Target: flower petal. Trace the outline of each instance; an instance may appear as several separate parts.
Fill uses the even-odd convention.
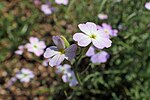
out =
[[[30,37],[29,41],[31,42],[29,43],[38,43],[39,41],[39,39],[35,37]]]
[[[86,56],[90,56],[89,57],[94,55],[95,54],[95,50],[94,46],[91,46],[86,53]]]
[[[44,54],[44,57],[47,58],[53,57],[55,55],[59,53],[57,47],[55,46],[49,46],[51,47],[47,48]]]
[[[45,42],[44,41],[40,41],[38,44],[38,47],[44,49],[46,48]]]
[[[112,41],[110,39],[106,38],[99,37],[96,39],[92,39],[92,41],[93,45],[99,49],[102,49],[106,47],[107,48],[111,46]]]
[[[90,44],[91,42],[91,38],[88,36],[82,33],[77,33],[73,35],[73,39],[78,42],[78,45],[84,47]]]
[[[65,47],[64,41],[58,36],[53,36],[52,38],[54,43],[60,51],[60,49],[62,49],[66,48]]]
[[[106,52],[104,51],[102,51],[92,56],[91,59],[92,63],[98,63],[96,64],[105,63],[109,57],[109,54]]]
[[[87,22],[86,24],[79,24],[78,26],[81,31],[88,35],[91,35],[92,33],[96,33],[94,32],[98,29],[97,28],[96,24],[91,22]]]
[[[60,65],[65,58],[65,55],[63,54],[59,54],[55,55],[52,59],[51,57],[49,64],[51,67]]]
[[[44,50],[42,49],[36,49],[34,52],[36,56],[41,56],[43,54]]]
[[[70,61],[71,60],[75,57],[77,48],[77,46],[78,45],[74,44],[72,45],[68,48],[65,50],[65,55],[66,57],[65,58]]]

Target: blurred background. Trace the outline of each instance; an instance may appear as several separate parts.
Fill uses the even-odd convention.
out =
[[[67,98],[73,100],[142,100],[149,100],[150,96],[150,11],[144,7],[145,3],[149,0],[69,0],[67,5],[62,4],[60,5],[55,3],[55,0],[0,0],[0,100],[8,100],[12,99],[17,100],[35,99],[44,100],[66,100]],[[43,56],[38,57],[33,54],[26,51],[23,55],[19,55],[15,54],[15,51],[18,50],[18,46],[23,45],[29,42],[29,38],[32,36],[39,38],[39,40],[45,41],[47,47],[53,44],[51,40],[52,35],[61,35],[65,36],[70,43],[74,43],[72,37],[73,34],[80,31],[77,26],[81,23],[89,22],[89,21],[100,25],[103,23],[108,23],[114,28],[118,30],[118,36],[112,39],[113,43],[111,47],[105,50],[110,54],[110,57],[106,64],[94,65],[86,70],[83,74],[81,72],[85,69],[87,65],[90,61],[88,57],[84,58],[78,69],[79,74],[83,83],[83,86],[70,87],[62,81],[61,76],[55,73],[55,68],[48,66],[44,66],[43,63],[44,59]],[[18,80],[14,82],[10,81],[22,68],[27,68],[34,72],[35,77],[27,83],[23,83]],[[46,3],[53,12],[50,14],[46,14],[42,11],[41,6]],[[108,14],[108,19],[102,21],[97,15],[101,13]]]

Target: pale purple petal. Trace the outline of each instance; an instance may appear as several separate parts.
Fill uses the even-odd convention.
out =
[[[54,43],[57,47],[59,50],[64,49],[65,49],[65,45],[63,40],[58,36],[53,36],[52,38]]]
[[[25,46],[29,52],[34,52],[34,47],[29,43],[28,42]]]
[[[145,8],[149,10],[150,10],[150,2],[146,2],[148,3],[145,3]]]
[[[38,47],[42,49],[45,49],[46,47],[45,42],[44,41],[40,41],[38,44]]]
[[[94,34],[97,30],[97,28],[96,24],[91,22],[87,22],[86,24],[79,24],[78,26],[81,31],[88,35]]]
[[[100,37],[96,39],[92,39],[92,41],[93,45],[99,49],[102,49],[106,47],[107,48],[111,46],[112,41],[110,39],[106,38],[105,38]]]
[[[55,56],[57,54],[59,54],[58,50],[56,46],[49,46],[51,47],[47,48],[44,54],[45,59],[46,58],[49,58]]]
[[[27,74],[32,74],[32,71],[26,68],[22,68],[21,71],[22,73]]]
[[[15,54],[22,55],[23,53],[23,51],[21,50],[17,50],[16,49]]]
[[[65,58],[70,61],[74,58],[76,54],[77,46],[78,45],[74,44],[72,45],[66,49],[65,50]]]
[[[34,52],[36,56],[41,56],[44,52],[44,50],[42,49],[36,49]]]
[[[109,57],[109,54],[106,52],[104,51],[102,51],[92,56],[91,59],[92,63],[98,63],[96,64],[105,63]]]
[[[51,67],[60,65],[63,61],[65,59],[65,55],[63,54],[59,54],[55,55],[52,59],[51,57],[49,64]]]
[[[56,66],[56,70],[57,68],[56,73],[58,74],[63,73],[61,74],[65,74],[71,71],[71,66],[67,64],[62,65],[64,66],[60,65]]]
[[[39,39],[35,37],[30,37],[29,41],[31,42],[29,43],[38,43],[39,41]]]
[[[47,59],[43,61],[42,65],[47,67],[48,65],[49,67],[49,63],[50,59]]]
[[[52,14],[52,11],[50,7],[48,6],[50,5],[44,4],[41,6],[41,10],[47,15],[48,15]]]
[[[108,16],[105,14],[98,14],[98,18],[102,20],[108,19]]]
[[[88,36],[82,33],[77,33],[73,35],[73,39],[78,42],[78,45],[84,47],[90,44],[91,42],[91,38]]]
[[[54,1],[58,4],[62,4],[67,5],[68,4],[68,0],[56,0]]]
[[[22,82],[28,83],[30,80],[30,78],[26,77],[19,80]]]
[[[89,57],[94,55],[95,53],[95,48],[92,46],[91,46],[86,53],[86,56],[90,56]]]
[[[69,82],[69,78],[65,73],[62,77],[63,82],[66,82],[64,83]]]
[[[118,30],[114,29],[112,35],[110,35],[114,37],[118,35],[117,32],[118,34]]]

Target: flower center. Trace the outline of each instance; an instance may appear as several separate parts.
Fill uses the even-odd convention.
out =
[[[35,45],[34,44],[34,48],[37,48],[39,46]]]
[[[97,37],[95,36],[97,35],[93,34],[89,37],[95,39]]]
[[[27,77],[29,75],[27,74],[23,74],[24,77]]]
[[[65,51],[66,50],[62,49],[58,51],[62,54],[66,53],[65,52]]]
[[[107,29],[104,30],[104,31],[107,35],[109,33]]]

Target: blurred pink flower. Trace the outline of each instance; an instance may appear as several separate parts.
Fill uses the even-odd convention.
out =
[[[96,47],[100,49],[102,49],[106,47],[107,48],[111,46],[112,41],[109,39],[107,34],[105,34],[103,30],[99,30],[98,31],[97,26],[96,24],[91,22],[87,22],[86,24],[80,24],[78,25],[79,29],[84,33],[75,33],[73,36],[73,38],[76,42],[77,40],[78,45],[82,47],[86,47],[87,46],[91,43]]]
[[[41,6],[41,10],[47,15],[48,15],[52,14],[52,10],[50,6],[48,4],[44,4],[42,5]]]
[[[16,74],[16,78],[18,78],[21,82],[25,82],[26,83],[30,81],[30,79],[34,78],[34,75],[32,71],[26,68],[23,68],[23,70],[22,68],[20,72]]]
[[[36,56],[41,56],[44,52],[45,47],[46,48],[45,42],[43,41],[39,41],[39,39],[35,37],[30,37],[29,41],[30,39],[30,43],[28,43],[25,45],[26,47],[29,52],[33,52]]]
[[[114,29],[112,29],[111,25],[104,23],[101,25],[103,26],[97,25],[97,29],[99,30],[103,30],[105,34],[107,34],[109,36],[113,37],[117,36],[118,30]]]
[[[67,5],[68,4],[68,0],[56,0],[54,1],[58,4],[62,4]]]
[[[17,48],[19,49],[15,51],[15,54],[20,55],[22,55],[24,51],[24,47],[25,49],[24,45],[21,45]]]
[[[146,2],[148,3],[145,3],[145,8],[149,10],[150,10],[150,2]]]
[[[108,16],[105,14],[98,14],[98,18],[102,20],[108,19]]]
[[[41,0],[33,0],[34,4],[37,6],[41,4]]]

